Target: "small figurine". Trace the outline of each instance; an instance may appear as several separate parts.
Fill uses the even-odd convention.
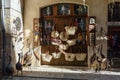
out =
[[[64,4],[61,8],[61,11],[64,16],[66,12],[66,10],[65,5]]]
[[[77,10],[79,15],[80,14],[84,11],[83,10],[82,6],[79,6]]]
[[[46,12],[48,16],[52,13],[51,12],[50,7],[47,7]]]

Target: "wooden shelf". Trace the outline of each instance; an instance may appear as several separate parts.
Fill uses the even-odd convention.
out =
[[[74,25],[72,26],[77,26],[78,28],[74,35],[69,35],[69,40],[72,39],[77,39],[77,38],[80,32],[81,33],[82,33],[83,38],[84,36],[83,42],[81,39],[81,42],[77,41],[76,40],[76,44],[73,46],[69,46],[69,49],[65,51],[67,52],[76,53],[78,53],[85,52],[87,55],[87,50],[88,40],[86,40],[86,36],[88,36],[88,17],[87,13],[83,14],[75,14],[75,7],[73,6],[79,6],[78,4],[74,4],[66,3],[67,4],[71,7],[69,7],[70,11],[70,15],[65,15],[59,14],[58,16],[58,5],[62,5],[60,4],[50,5],[52,8],[53,9],[51,13],[53,13],[53,14],[49,16],[45,16],[42,10],[44,9],[41,9],[41,11],[42,15],[40,15],[41,17],[42,22],[41,20],[41,22],[43,31],[42,34],[42,40],[45,40],[43,41],[45,42],[40,42],[42,43],[41,47],[42,45],[42,53],[44,53],[49,50],[50,54],[54,52],[55,52],[56,46],[51,44],[50,39],[52,38],[51,36],[51,32],[55,29],[50,29],[50,25],[48,29],[48,25],[50,21],[52,27],[54,26],[56,31],[57,30],[60,33],[64,31],[65,31],[65,26]],[[71,66],[87,66],[87,56],[85,61],[78,61],[75,59],[74,61],[70,61],[70,62],[65,60],[65,56],[63,53],[62,56],[60,59],[52,59],[52,61],[51,62],[47,62],[41,61],[42,65],[54,65]],[[78,20],[78,23],[76,24],[75,25],[75,20]],[[62,43],[67,43],[64,41],[62,41]],[[81,49],[81,52],[80,51],[79,49]],[[47,5],[46,8],[47,10]],[[83,30],[82,28],[83,26]],[[57,47],[59,47],[58,45]],[[46,40],[46,43],[45,41]]]
[[[62,15],[50,16],[42,16],[42,18],[61,18],[74,17],[89,17],[85,14],[83,15]]]

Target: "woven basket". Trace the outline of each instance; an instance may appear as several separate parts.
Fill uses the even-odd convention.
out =
[[[65,29],[68,35],[75,35],[75,33],[77,30],[77,26],[66,26]]]
[[[80,61],[84,61],[86,59],[87,55],[86,53],[77,53],[79,54],[75,54],[76,58],[76,60]]]
[[[42,61],[49,62],[52,60],[52,55],[44,54],[42,54]]]
[[[67,50],[69,48],[68,44],[61,44],[60,43],[59,48],[63,50]]]
[[[65,53],[65,60],[68,61],[74,61],[75,57],[75,54],[71,53]]]
[[[62,58],[61,57],[62,53],[60,52],[53,52],[52,55],[54,59]]]

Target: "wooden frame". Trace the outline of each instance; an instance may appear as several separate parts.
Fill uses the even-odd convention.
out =
[[[57,52],[56,49],[56,47],[59,48],[59,44],[56,44],[58,43],[54,41],[60,41],[60,44],[68,44],[67,41],[62,41],[62,39],[60,39],[60,34],[62,34],[62,32],[67,32],[66,28],[70,30],[70,28],[74,28],[72,30],[76,29],[74,27],[77,27],[77,30],[75,31],[76,32],[67,36],[69,36],[68,40],[74,40],[75,42],[75,44],[71,46],[71,44],[67,50],[65,50],[66,54],[72,53],[76,54],[74,53],[83,53],[87,54],[87,50],[88,40],[86,40],[86,35],[88,38],[88,33],[87,35],[88,29],[88,21],[87,10],[86,13],[80,14],[74,14],[74,6],[79,4],[64,3],[60,3],[60,4],[49,5],[52,6],[53,6],[53,15],[47,16],[49,15],[40,15],[42,19],[42,40],[41,51],[43,55],[44,53],[45,55],[46,51],[50,51],[50,55],[52,55],[52,53]],[[62,54],[62,57],[58,59],[54,59],[54,58],[49,62],[41,61],[41,65],[53,65],[70,66],[87,66],[87,60],[88,58],[86,57],[85,61],[79,61],[75,59],[72,61],[66,61],[65,58],[65,54]],[[55,30],[56,31],[58,31],[59,36],[55,38],[51,37],[51,32]],[[49,21],[51,22],[51,26],[52,26],[49,30],[48,32],[46,26]],[[64,13],[61,12],[61,8],[64,4],[65,8],[65,9],[69,10]],[[50,39],[47,40],[46,37],[47,36],[51,39],[49,40]],[[79,20],[78,21],[76,24],[75,19]],[[42,12],[43,8],[39,10],[41,11],[39,12]],[[46,41],[48,42],[47,44]]]

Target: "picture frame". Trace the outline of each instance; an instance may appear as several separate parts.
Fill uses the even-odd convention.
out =
[[[89,24],[96,24],[96,17],[94,16],[90,16],[89,19]]]

